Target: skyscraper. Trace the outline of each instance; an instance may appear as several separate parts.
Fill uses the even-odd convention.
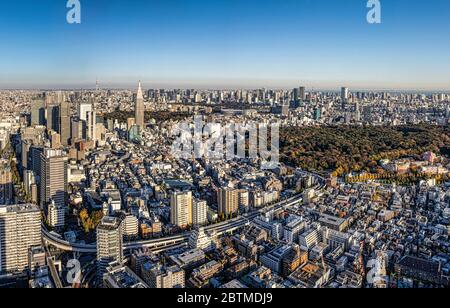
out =
[[[293,100],[295,104],[299,103],[300,99],[300,97],[299,88],[294,88],[293,91]]]
[[[64,101],[62,102],[61,102],[59,107],[60,113],[60,130],[61,144],[65,146],[69,145],[70,136],[71,132],[70,129],[70,107],[68,103],[69,102]]]
[[[192,207],[193,205],[192,192],[174,192],[171,196],[171,203],[170,201],[171,209],[171,223],[181,228],[185,228],[193,223]]]
[[[60,110],[59,105],[52,104],[47,106],[47,128],[48,130],[52,130],[58,133],[60,132],[60,126],[59,122],[60,116]]]
[[[239,201],[239,190],[230,188],[221,188],[218,193],[219,215],[227,215],[236,213],[238,211]]]
[[[68,180],[67,167],[67,157],[62,150],[47,149],[41,154],[40,191],[40,202],[42,209],[53,200],[58,207],[62,207],[66,206],[66,200]]]
[[[307,101],[306,100],[306,95],[305,86],[304,88],[303,86],[299,88],[299,92],[300,100],[303,102]]]
[[[31,159],[30,162],[31,162],[29,166],[28,165],[28,170],[32,170],[34,174],[36,177],[36,183],[40,183],[41,171],[41,156],[44,152],[45,148],[44,146],[38,146],[32,145],[29,151]]]
[[[106,269],[110,263],[115,262],[122,263],[124,258],[123,253],[123,227],[119,218],[105,216],[97,228],[97,281],[101,284],[103,280],[103,276],[106,272]]]
[[[349,89],[346,87],[342,87],[341,90],[341,98],[342,102],[348,102],[349,96]]]
[[[356,122],[360,122],[361,120],[361,114],[359,102],[356,102],[355,107],[355,120]]]
[[[141,82],[139,81],[135,105],[135,124],[139,126],[142,131],[145,127],[145,122],[144,124],[145,118],[144,101],[143,94],[141,86]]]
[[[91,100],[88,102],[83,102],[78,105],[78,113],[79,119],[85,123],[86,133],[82,134],[85,135],[87,140],[96,140],[96,114],[95,110],[94,105]]]
[[[29,252],[31,248],[41,245],[41,213],[37,206],[29,204],[17,205],[0,206],[0,272],[8,272],[23,271],[28,268],[29,260]]]
[[[32,102],[31,111],[31,126],[40,125],[42,126],[45,125],[45,104],[43,99],[37,99]]]

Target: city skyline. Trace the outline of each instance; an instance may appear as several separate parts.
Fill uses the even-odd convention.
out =
[[[447,60],[450,44],[444,39],[449,29],[449,2],[436,0],[424,10],[423,1],[382,1],[382,23],[376,26],[366,22],[366,1],[284,1],[280,4],[273,1],[216,1],[212,3],[201,1],[133,1],[133,5],[124,7],[121,3],[101,0],[94,3],[82,1],[82,21],[78,26],[66,23],[67,8],[64,1],[58,5],[47,0],[36,3],[25,1],[18,3],[5,3],[0,17],[0,27],[9,31],[0,31],[0,37],[7,47],[0,50],[0,89],[26,89],[93,88],[97,77],[102,88],[123,88],[134,89],[137,80],[142,80],[145,88],[291,88],[303,85],[310,89],[337,89],[345,85],[351,89],[378,90],[450,91],[450,65]]]

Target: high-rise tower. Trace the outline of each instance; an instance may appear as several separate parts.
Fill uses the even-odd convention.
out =
[[[41,233],[41,214],[39,209],[36,205],[26,204],[14,205],[0,206],[0,272],[21,272],[25,270],[29,267],[29,252],[32,247],[40,246],[42,242]]]
[[[60,121],[59,125],[62,145],[67,146],[68,146],[70,138],[71,131],[70,130],[70,107],[67,101],[62,101],[60,104],[59,108],[60,112]]]
[[[141,128],[142,131],[144,128],[144,112],[145,114],[144,105],[144,101],[143,94],[141,86],[141,82],[139,81],[135,105],[135,124]]]
[[[103,276],[106,272],[107,266],[112,262],[122,263],[124,258],[123,253],[123,234],[122,221],[118,218],[105,216],[97,228],[97,279],[100,284],[103,280]]]
[[[192,196],[192,192],[174,192],[171,196],[171,223],[181,228],[184,228],[192,224],[193,221],[192,210],[193,201]]]
[[[41,160],[40,164],[41,168],[40,177],[40,203],[43,209],[53,200],[57,206],[63,207],[66,205],[68,180],[67,175],[67,157],[63,151],[59,150],[45,149],[41,156]]]

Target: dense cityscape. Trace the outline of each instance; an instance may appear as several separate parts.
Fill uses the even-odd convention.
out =
[[[104,89],[99,81],[91,90],[0,90],[0,287],[47,288],[428,288],[450,288],[450,94],[445,92],[371,91],[348,89],[314,90],[301,86],[291,89],[144,89],[140,82],[132,89]],[[279,150],[279,160],[266,169],[262,158],[251,154],[252,134],[244,134],[245,153],[249,155],[218,160],[208,156],[174,156],[173,144],[184,133],[174,135],[174,128],[184,122],[189,132],[195,130],[194,118],[209,123],[244,125],[252,123],[279,126]],[[226,147],[226,136],[221,136],[214,146]],[[211,137],[215,132],[201,130],[203,139]]]

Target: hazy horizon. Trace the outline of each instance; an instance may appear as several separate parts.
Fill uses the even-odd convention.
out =
[[[376,26],[366,22],[366,0],[322,0],[318,1],[304,0],[246,0],[185,1],[181,0],[81,1],[81,25],[71,25],[66,22],[66,1],[44,0],[40,1],[24,0],[3,2],[0,13],[0,38],[4,47],[0,50],[0,89],[31,89],[94,88],[97,77],[102,88],[135,88],[138,79],[148,88],[244,88],[289,88],[304,86],[309,89],[338,89],[344,85],[351,89],[444,92],[450,91],[450,42],[446,39],[450,29],[450,2],[446,0],[435,0],[428,2],[417,0],[382,1],[382,23]]]

